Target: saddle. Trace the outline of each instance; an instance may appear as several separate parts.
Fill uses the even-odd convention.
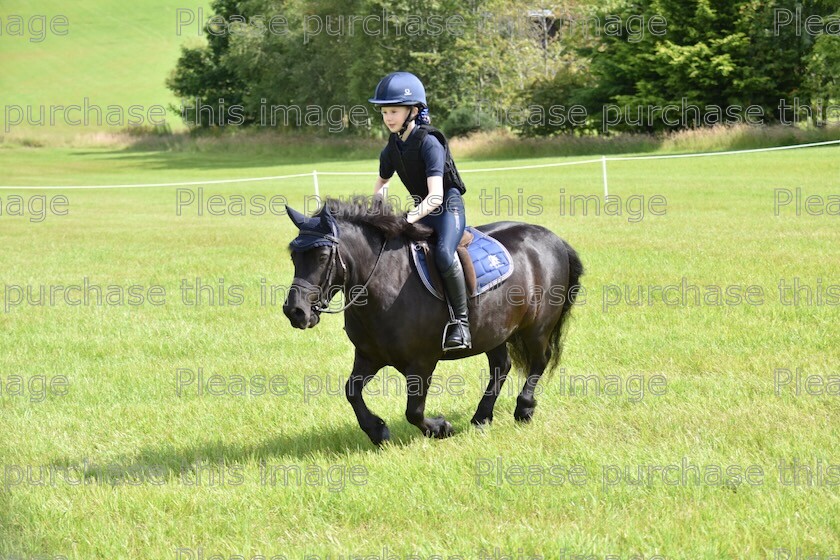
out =
[[[513,262],[507,249],[497,240],[468,225],[457,247],[457,255],[464,269],[466,287],[469,297],[475,297],[502,283],[513,273]],[[443,283],[427,242],[419,241],[411,244],[412,261],[425,287],[438,299],[445,300]]]

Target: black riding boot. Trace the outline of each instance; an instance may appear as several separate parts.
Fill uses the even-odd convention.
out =
[[[454,313],[457,323],[448,328],[443,345],[443,351],[471,348],[471,338],[467,310],[467,295],[463,269],[457,254],[452,265],[448,270],[441,273],[447,297]]]

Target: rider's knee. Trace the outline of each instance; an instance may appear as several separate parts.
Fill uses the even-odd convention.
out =
[[[435,263],[437,266],[439,271],[445,271],[449,269],[454,262],[455,255],[446,251],[437,251],[435,255]]]

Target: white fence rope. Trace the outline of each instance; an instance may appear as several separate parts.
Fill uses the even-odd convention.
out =
[[[510,171],[570,166],[601,163],[605,199],[609,197],[607,167],[607,162],[692,158],[778,151],[840,144],[840,140],[765,148],[685,154],[649,156],[615,157],[602,156],[598,159],[518,166],[459,170],[460,173],[472,173]],[[320,199],[318,176],[376,176],[377,172],[352,172],[322,171],[314,170],[310,173],[303,173],[263,177],[183,182],[101,185],[60,185],[38,186],[0,186],[0,190],[48,190],[93,189],[152,188],[158,188],[178,186],[197,186],[269,181],[305,177],[312,177],[316,197]]]
[[[715,152],[652,156],[618,157],[609,157],[607,161],[622,161],[683,158],[715,156],[749,153],[766,152],[823,146],[835,144],[840,144],[840,140],[828,141],[804,144],[800,144],[776,147]]]

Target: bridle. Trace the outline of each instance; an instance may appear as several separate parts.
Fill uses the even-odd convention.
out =
[[[330,252],[328,266],[322,282],[317,286],[301,278],[293,279],[293,285],[298,284],[309,293],[315,292],[320,296],[317,302],[311,305],[311,311],[318,313],[336,314],[344,311],[356,303],[360,296],[367,293],[367,288],[380,261],[388,241],[387,237],[383,242],[371,271],[361,289],[343,306],[337,310],[329,310],[329,303],[332,298],[331,292],[333,274],[336,268],[336,262],[340,265],[342,273],[342,290],[347,296],[347,267],[341,254],[340,248],[340,240],[337,235],[323,234],[323,238],[329,242]]]

